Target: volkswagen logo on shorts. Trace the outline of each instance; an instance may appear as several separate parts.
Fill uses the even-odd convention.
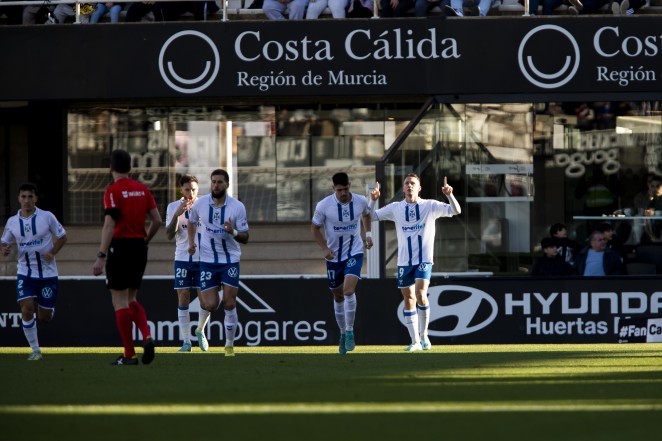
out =
[[[53,290],[49,287],[44,287],[42,290],[42,296],[45,298],[49,298],[53,296]]]
[[[228,276],[232,277],[233,278],[237,278],[238,276],[238,271],[236,267],[231,267],[233,268],[229,268],[228,272]]]
[[[423,272],[427,271],[428,265],[427,263],[421,263],[418,268],[419,271]]]
[[[159,68],[162,78],[173,90],[187,94],[197,93],[207,88],[215,79],[218,74],[220,66],[220,59],[218,49],[212,40],[206,35],[198,31],[184,30],[173,35],[164,43],[159,55]]]
[[[577,72],[580,61],[580,54],[577,42],[573,36],[565,29],[557,25],[546,24],[537,27],[528,32],[521,41],[518,52],[518,61],[521,71],[528,81],[537,86],[546,89],[558,88],[571,80]],[[552,46],[554,50],[545,50]],[[539,54],[534,58],[533,53]]]
[[[347,262],[347,267],[351,267],[350,268],[356,265],[356,261],[355,258],[350,258]]]
[[[428,297],[430,305],[428,335],[439,337],[451,337],[469,334],[484,328],[496,319],[498,308],[496,301],[490,295],[476,288],[458,285],[431,286],[428,291]],[[399,320],[404,324],[404,300],[398,309]]]

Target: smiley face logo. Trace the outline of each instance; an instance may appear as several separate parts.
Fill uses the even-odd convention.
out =
[[[186,30],[172,35],[162,46],[159,56],[159,70],[164,82],[174,90],[186,94],[194,94],[207,88],[217,77],[220,66],[220,59],[218,49],[212,40],[206,35],[198,31]]]
[[[546,24],[536,27],[527,33],[521,41],[518,52],[518,62],[522,73],[529,82],[544,89],[555,89],[569,82],[575,75],[578,69],[580,61],[579,47],[574,37],[565,29],[559,26]],[[553,45],[555,51],[539,50],[550,45]],[[533,52],[538,54],[534,59]],[[539,49],[534,51],[535,47]]]

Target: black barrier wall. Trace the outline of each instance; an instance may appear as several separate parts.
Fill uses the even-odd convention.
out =
[[[616,100],[625,95],[647,100],[659,100],[662,92],[662,38],[659,34],[659,17],[641,15],[624,19],[603,16],[574,18],[547,17],[525,20],[516,18],[448,20],[437,19],[321,20],[312,25],[304,20],[282,23],[253,21],[164,23],[148,25],[126,23],[121,26],[0,27],[0,47],[6,68],[0,70],[0,100],[82,100],[151,98],[288,97],[355,96],[372,97],[441,95],[448,102],[472,100],[497,95],[509,102],[559,100],[574,94],[579,102],[589,99]]]
[[[430,337],[433,344],[577,343],[662,342],[662,296],[657,277],[647,278],[585,278],[565,279],[529,278],[433,279],[428,298],[431,304]],[[324,279],[307,280],[295,279],[247,280],[243,281],[239,296],[238,311],[240,324],[236,346],[336,345],[339,332],[334,320],[332,301]],[[54,321],[38,329],[41,346],[121,346],[109,294],[102,280],[62,280]],[[395,280],[362,280],[357,291],[358,306],[355,330],[358,345],[408,345],[408,334],[402,320],[403,303]],[[177,323],[177,301],[170,279],[144,281],[139,299],[146,309],[155,337],[163,347],[180,345]],[[27,346],[22,330],[19,310],[15,300],[15,281],[0,280],[0,341],[2,346]],[[223,314],[220,310],[212,314],[208,330],[210,345],[223,345]],[[198,303],[196,298],[191,305],[192,327],[197,319]]]

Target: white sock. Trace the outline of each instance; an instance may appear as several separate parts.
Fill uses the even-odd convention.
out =
[[[195,332],[203,332],[203,333],[211,314],[210,312],[200,307],[198,324]]]
[[[190,343],[190,319],[189,306],[185,307],[178,307],[178,320],[180,332],[180,336],[183,342]]]
[[[36,320],[34,318],[29,321],[22,320],[22,325],[24,333],[29,344],[33,352],[40,352],[40,349],[38,341],[37,328]]]
[[[349,296],[345,296],[345,323],[347,331],[352,331],[355,320],[357,302],[355,293],[353,293]]]
[[[408,330],[413,344],[420,343],[420,339],[418,327],[418,315],[416,309],[409,311],[404,309],[404,313],[405,325]]]
[[[430,309],[430,305],[422,306],[417,304],[418,313],[419,319],[419,333],[421,340],[427,339],[428,335],[429,313]]]
[[[345,301],[339,302],[333,300],[335,317],[340,330],[340,333],[343,334],[345,333],[346,324],[345,319]]]
[[[238,317],[237,312],[235,307],[231,310],[225,310],[225,315],[224,324],[226,337],[225,347],[232,347],[234,343],[235,334],[238,321]]]

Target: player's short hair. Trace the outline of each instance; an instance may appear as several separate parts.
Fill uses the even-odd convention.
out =
[[[565,224],[561,223],[556,223],[551,226],[549,232],[550,232],[550,236],[553,236],[560,231],[565,230],[563,229],[567,230],[567,228]]]
[[[218,168],[220,169],[216,169],[211,173],[210,177],[213,178],[213,176],[220,175],[224,177],[227,183],[228,181],[228,184],[230,180],[229,178],[229,174],[223,169],[222,169]]]
[[[540,243],[541,244],[541,248],[544,249],[551,247],[556,247],[556,241],[551,237],[546,237],[542,239]]]
[[[110,161],[110,166],[112,170],[118,173],[129,173],[131,169],[131,158],[130,154],[126,151],[121,149],[117,149],[112,151]]]
[[[18,189],[18,194],[19,194],[24,191],[29,191],[35,194],[36,195],[38,194],[38,190],[36,185],[32,183],[28,182],[20,185]]]
[[[334,185],[335,186],[340,185],[345,186],[349,185],[349,177],[347,173],[343,172],[338,172],[332,176],[332,181]]]
[[[408,173],[403,180],[403,182],[408,178],[414,178],[418,180],[420,184],[421,180],[420,177],[415,173]]]
[[[188,183],[193,182],[199,184],[197,177],[193,175],[186,174],[180,177],[179,183],[180,187],[183,186]]]

